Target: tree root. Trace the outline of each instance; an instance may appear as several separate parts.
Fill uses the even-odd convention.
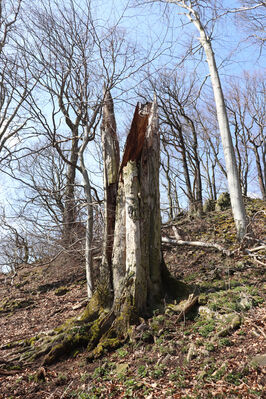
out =
[[[49,365],[56,362],[62,357],[73,354],[81,348],[86,348],[88,352],[88,360],[99,357],[109,349],[113,349],[118,347],[123,344],[129,335],[131,321],[134,313],[132,307],[127,299],[118,302],[110,309],[105,309],[99,299],[99,295],[96,293],[89,302],[86,308],[79,317],[68,320],[56,329],[45,334],[40,334],[29,339],[12,342],[0,348],[3,349],[14,349],[8,356],[8,363],[17,364],[30,364],[39,358],[44,356],[42,363],[44,365]]]
[[[140,322],[134,306],[134,301],[127,289],[113,303],[112,307],[109,308],[110,298],[103,293],[108,291],[102,287],[98,287],[95,293],[84,310],[78,317],[67,320],[66,322],[53,330],[46,333],[42,333],[29,339],[13,342],[1,347],[1,349],[12,350],[5,358],[2,366],[7,369],[8,365],[26,365],[31,364],[43,356],[42,365],[49,365],[56,362],[61,358],[67,356],[74,355],[82,349],[86,349],[88,352],[87,360],[90,361],[101,356],[108,350],[112,350],[122,345],[130,336],[134,325]],[[177,293],[180,298],[187,297],[189,293],[188,288],[185,284],[178,281],[172,277],[164,264],[162,264],[162,277],[165,288],[165,293],[167,292],[170,297],[177,298]]]

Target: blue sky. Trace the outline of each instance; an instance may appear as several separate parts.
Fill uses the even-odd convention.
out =
[[[160,4],[156,4],[152,7],[128,7],[134,1],[122,0],[93,0],[93,10],[99,23],[104,27],[114,25],[118,20],[122,31],[125,31],[131,41],[139,46],[142,58],[155,57],[150,69],[156,75],[157,68],[172,67],[179,62],[192,37],[197,44],[197,30],[190,24],[182,24],[179,13],[181,9],[174,5],[170,5],[167,12],[163,13],[164,7]],[[229,77],[241,78],[244,71],[263,70],[265,63],[264,53],[260,55],[258,46],[253,45],[248,41],[244,39],[246,34],[234,25],[234,15],[226,16],[217,21],[212,42],[218,66],[220,66],[220,75],[225,88]],[[203,80],[208,72],[206,62],[200,60],[199,53],[188,59],[185,66],[188,73],[197,70],[199,81]],[[125,127],[128,122],[128,117],[124,117],[125,106],[117,101],[116,109],[118,122],[118,130],[121,136],[125,137]],[[139,76],[135,80],[134,76],[126,83],[135,86],[133,90],[123,94],[123,100],[127,100],[132,106],[136,101],[136,88],[141,87],[141,82]],[[6,200],[16,196],[9,179],[2,178],[2,197]],[[222,5],[232,8],[237,7],[240,2],[232,0],[225,0]],[[113,95],[119,95],[120,91],[114,91]],[[207,86],[211,87],[208,81]]]

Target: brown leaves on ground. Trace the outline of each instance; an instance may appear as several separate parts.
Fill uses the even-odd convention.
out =
[[[155,316],[144,322],[145,327],[133,342],[127,344],[99,360],[90,363],[86,362],[86,351],[80,350],[53,366],[43,367],[40,360],[31,366],[20,365],[20,369],[14,369],[8,360],[13,349],[0,350],[0,399],[54,399],[139,398],[152,399],[171,398],[176,399],[203,398],[239,398],[254,399],[262,396],[265,383],[265,368],[254,361],[255,355],[266,354],[265,337],[265,327],[266,315],[262,300],[265,290],[264,269],[240,252],[229,258],[214,250],[205,250],[194,248],[174,247],[165,251],[165,259],[173,274],[210,298],[221,292],[230,295],[243,290],[247,298],[247,309],[230,308],[230,311],[240,315],[242,320],[240,328],[231,332],[228,336],[213,340],[212,324],[207,324],[195,329],[199,319],[196,309],[177,322],[177,314],[155,312]],[[86,296],[84,265],[75,263],[75,259],[67,259],[62,257],[49,266],[30,265],[21,267],[11,286],[7,277],[0,274],[0,341],[2,346],[16,340],[23,340],[53,329],[69,318],[78,315],[82,310]],[[199,224],[192,220],[183,224],[182,231],[186,239],[215,239],[219,244],[231,246],[232,226],[227,220],[230,215],[223,214],[220,219],[216,218],[203,221]],[[265,239],[265,227],[258,215],[254,231],[260,234],[260,239]],[[187,356],[191,345],[195,345],[195,353],[191,355],[191,360],[187,363]],[[222,300],[220,295],[215,303],[211,303],[213,313]],[[223,313],[233,303],[224,303]]]

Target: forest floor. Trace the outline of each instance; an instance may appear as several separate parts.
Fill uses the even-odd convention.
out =
[[[186,216],[181,217],[174,223],[183,240],[214,242],[233,252],[230,257],[215,249],[184,246],[163,246],[166,265],[177,278],[191,286],[198,298],[195,306],[180,318],[182,304],[165,302],[165,306],[154,312],[153,316],[135,329],[135,338],[121,347],[90,363],[86,359],[86,349],[78,350],[70,356],[51,366],[42,366],[42,359],[30,365],[23,364],[15,365],[6,362],[13,350],[7,344],[18,340],[22,341],[55,328],[67,319],[79,315],[86,303],[86,292],[85,275],[82,264],[69,256],[61,257],[49,265],[32,264],[21,267],[13,281],[6,275],[0,273],[0,387],[0,399],[42,399],[151,398],[188,398],[262,398],[265,385],[266,346],[265,277],[265,250],[250,252],[257,257],[248,255],[235,242],[234,228],[231,212],[227,210],[219,213],[212,212],[200,219]],[[266,241],[266,205],[258,200],[248,201],[247,209],[254,235],[258,239]],[[171,225],[163,228],[163,235],[173,236]],[[256,248],[256,241],[246,243],[248,248]]]

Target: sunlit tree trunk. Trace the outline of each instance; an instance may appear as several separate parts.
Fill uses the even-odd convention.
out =
[[[190,2],[190,6],[184,1],[177,0],[174,2],[187,10],[186,16],[193,23],[200,33],[200,42],[205,52],[210,74],[216,106],[217,116],[224,154],[227,174],[228,186],[230,195],[232,210],[237,232],[238,239],[243,239],[246,232],[246,226],[247,226],[245,209],[243,200],[241,190],[236,161],[232,139],[230,132],[228,118],[223,93],[217,67],[214,54],[210,40],[196,10],[192,7]]]
[[[116,218],[113,253],[113,277],[115,301],[125,297],[129,298],[137,313],[141,314],[161,297],[162,291],[161,268],[162,263],[161,254],[161,231],[159,185],[159,145],[157,105],[155,100],[152,104],[148,103],[144,106],[138,105],[136,109],[130,132],[127,141],[124,155],[121,166],[117,201]]]
[[[262,161],[261,163],[260,156],[258,151],[258,147],[254,144],[253,145],[253,151],[255,155],[257,170],[259,186],[261,191],[262,197],[265,201],[266,199],[266,143],[263,144],[265,149],[263,153],[262,154]],[[262,165],[263,164],[264,171],[264,175],[263,172]]]
[[[218,123],[220,131],[224,154],[227,173],[228,186],[229,190],[233,215],[237,231],[238,238],[242,240],[246,232],[246,216],[244,204],[242,196],[238,173],[232,139],[230,132],[225,103],[219,76],[211,43],[198,19],[193,21],[200,32],[200,41],[205,51],[211,77],[216,106]]]
[[[81,172],[83,179],[83,187],[86,200],[87,218],[86,224],[85,243],[85,262],[86,276],[87,290],[88,298],[91,298],[95,288],[96,284],[95,277],[93,273],[92,245],[93,241],[93,225],[94,221],[93,212],[93,202],[91,184],[88,171],[86,167],[84,157],[84,153],[87,147],[88,143],[94,139],[95,130],[97,125],[96,120],[100,111],[100,103],[95,108],[93,114],[89,123],[84,127],[84,131],[82,145],[78,148],[79,166],[79,171]]]

